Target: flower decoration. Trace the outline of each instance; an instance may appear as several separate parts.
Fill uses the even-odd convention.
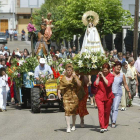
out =
[[[27,27],[28,31],[28,32],[32,32],[36,31],[36,28],[34,26],[34,24],[33,26],[30,22]]]

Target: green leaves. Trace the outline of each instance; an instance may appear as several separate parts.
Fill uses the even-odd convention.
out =
[[[41,9],[37,11],[33,14],[34,22],[37,26],[38,28],[41,21],[41,16],[47,17],[47,13],[50,12],[52,13],[52,17],[54,21],[53,24],[56,26],[53,30],[53,34],[52,39],[59,40],[64,39],[71,40],[73,36],[73,35],[84,34],[85,32],[85,27],[82,22],[82,15],[87,11],[92,10],[98,13],[99,15],[100,20],[98,26],[97,24],[97,28],[101,36],[111,33],[115,33],[120,31],[122,30],[122,26],[125,25],[133,26],[134,21],[133,20],[131,16],[130,11],[124,10],[122,7],[121,1],[119,0],[58,0],[46,0],[45,4],[42,5]]]

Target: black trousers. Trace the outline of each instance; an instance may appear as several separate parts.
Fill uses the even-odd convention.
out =
[[[12,34],[10,34],[10,41],[12,41]]]

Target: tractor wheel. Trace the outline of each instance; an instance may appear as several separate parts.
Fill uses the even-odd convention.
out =
[[[40,89],[36,87],[35,87],[31,89],[31,108],[33,113],[40,113],[40,106],[41,108],[40,101]]]

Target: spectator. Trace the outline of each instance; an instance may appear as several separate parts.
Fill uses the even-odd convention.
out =
[[[72,53],[77,54],[79,53],[76,51],[76,47],[74,45]]]
[[[25,48],[24,51],[25,53],[26,51],[27,55],[30,55],[28,49]]]
[[[125,76],[127,85],[128,85],[128,86],[130,90],[130,81],[132,78],[132,73],[130,69],[129,67],[128,69],[128,65],[127,62],[123,62],[122,65],[121,74],[122,72]],[[122,87],[122,95],[121,104],[122,106],[121,111],[125,111],[126,110],[128,95],[128,93],[123,84]]]
[[[140,99],[140,53],[139,51],[138,57],[136,61],[134,66],[135,66],[137,74],[138,82],[139,82],[138,89],[138,95]]]
[[[59,50],[58,50],[56,50],[56,53],[59,58],[60,52]]]
[[[134,58],[132,57],[131,56],[128,60],[129,66],[128,64],[128,69],[129,67],[132,73],[132,78],[130,82],[130,87],[131,95],[132,101],[136,93],[136,85],[138,85],[137,74],[136,70],[134,66]]]
[[[7,40],[8,42],[9,35],[8,28],[5,33]]]
[[[1,62],[2,67],[6,68],[7,66],[6,67],[6,63],[5,59],[2,59]]]
[[[126,53],[126,60],[127,62],[130,56],[130,54],[128,50]]]
[[[62,49],[60,54],[59,57],[61,58],[65,58],[63,59],[67,58],[65,51],[65,49]]]
[[[23,51],[20,51],[21,58],[25,57],[24,56],[24,55]]]
[[[27,52],[24,52],[23,58],[25,59],[29,57],[28,56]]]
[[[117,56],[115,59],[114,57],[114,62],[117,62],[118,60]]]
[[[117,51],[115,48],[113,52],[113,57],[116,58],[118,58]]]
[[[51,46],[50,53],[51,55],[55,55],[55,47],[53,46]]]
[[[122,53],[118,53],[118,61],[122,63],[123,59],[122,57]]]
[[[72,53],[72,49],[70,47],[67,54],[68,59],[69,58],[70,58],[74,57],[74,53]]]
[[[0,71],[0,112],[2,112],[6,111],[6,107],[7,95],[6,88],[8,80],[8,74],[7,76],[5,68],[1,68]]]
[[[106,51],[106,57],[110,56],[109,55],[109,51]]]
[[[3,67],[1,63],[2,63],[2,59],[0,59],[0,68],[2,68]]]
[[[9,31],[10,39],[10,41],[12,41],[13,31],[11,28]]]
[[[5,48],[8,49],[7,47],[4,48],[4,46],[5,46],[4,44],[1,48],[1,51],[4,56],[9,56],[8,52],[4,50],[6,49]]]

